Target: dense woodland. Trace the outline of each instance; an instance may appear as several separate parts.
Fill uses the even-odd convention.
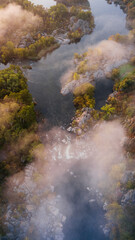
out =
[[[19,66],[12,65],[8,68],[0,71],[0,107],[1,115],[0,124],[1,122],[0,129],[0,159],[1,157],[0,166],[0,181],[2,182],[6,176],[14,173],[23,167],[28,163],[32,161],[32,148],[39,143],[38,137],[36,134],[36,130],[37,126],[36,121],[36,114],[34,109],[34,105],[31,94],[29,92],[27,85],[27,80],[24,76]],[[29,133],[31,137],[28,137],[27,144],[23,143],[23,140]],[[12,146],[17,142],[16,149]],[[20,145],[22,141],[22,146]]]

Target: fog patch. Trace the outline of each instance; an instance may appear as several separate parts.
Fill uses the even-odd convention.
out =
[[[19,108],[19,106],[16,102],[12,101],[4,101],[0,103],[0,124],[1,128],[7,128],[5,127],[9,124],[13,117],[14,113],[16,113]]]
[[[95,45],[88,49],[87,54],[88,55],[81,60],[77,61],[75,59],[74,71],[69,70],[69,72],[62,76],[61,80],[62,84],[62,88],[61,93],[64,95],[68,94],[69,92],[73,92],[75,88],[79,86],[83,83],[88,82],[95,84],[95,80],[99,79],[100,80],[102,81],[102,79],[110,77],[110,72],[111,74],[112,69],[117,68],[121,65],[129,61],[130,58],[133,50],[133,46],[126,46],[111,40],[105,40],[99,43],[100,44]],[[79,79],[75,80],[73,79],[74,72],[78,72],[78,67],[81,62],[81,61],[85,61],[87,65],[86,68],[88,69],[82,74],[80,74]]]
[[[23,9],[22,8],[21,6],[13,4],[9,4],[4,8],[0,9],[0,40],[1,44],[5,42],[7,40],[12,40],[16,42],[18,38],[19,39],[24,33],[24,35],[33,29],[34,29],[39,26],[39,25],[41,22],[40,18],[32,13]]]
[[[63,240],[64,238],[63,228],[67,218],[75,211],[73,202],[71,200],[75,190],[72,183],[70,187],[70,178],[77,180],[81,190],[81,185],[89,192],[91,188],[96,189],[100,189],[101,182],[103,183],[105,192],[114,179],[108,173],[114,164],[118,164],[123,167],[124,164],[123,145],[125,138],[125,134],[123,128],[118,121],[108,122],[109,123],[104,122],[97,125],[85,135],[78,138],[59,128],[55,128],[48,132],[43,134],[43,145],[35,149],[35,153],[36,161],[26,167],[24,171],[15,175],[8,180],[5,196],[8,200],[8,204],[5,216],[5,225],[8,230],[8,235],[9,239],[24,239],[26,236],[33,240],[40,239],[50,239]],[[91,192],[88,202],[93,203]],[[87,199],[84,195],[84,203]],[[64,188],[68,183],[68,187]]]

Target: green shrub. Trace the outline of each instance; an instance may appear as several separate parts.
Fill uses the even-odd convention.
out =
[[[104,119],[108,119],[111,115],[115,113],[115,108],[111,106],[113,105],[109,104],[106,104],[106,105],[101,108],[101,109],[104,113],[103,117]]]
[[[28,128],[34,123],[36,119],[36,115],[34,109],[34,104],[30,104],[32,105],[23,106],[20,111],[19,111],[17,115],[17,119],[18,119],[23,129],[24,128]]]
[[[91,96],[91,99],[94,95],[94,92],[95,88],[92,84],[88,83],[84,83],[79,86],[75,88],[74,92],[73,92],[75,96],[84,95],[84,94],[88,94],[90,98]]]
[[[71,39],[71,41],[79,40],[82,36],[82,35],[81,31],[77,30],[74,32],[69,32],[68,35],[69,39]]]
[[[134,74],[130,74],[121,81],[119,85],[119,90],[124,91],[122,92],[127,92],[132,90],[135,89],[135,72]]]
[[[77,69],[78,74],[85,74],[88,69],[87,63],[86,59],[85,61],[81,61]]]
[[[79,80],[80,78],[79,74],[76,72],[73,74],[73,80]]]

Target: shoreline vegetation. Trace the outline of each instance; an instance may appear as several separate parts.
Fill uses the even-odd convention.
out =
[[[33,156],[32,151],[40,142],[37,132],[38,126],[36,120],[36,113],[34,109],[34,105],[31,94],[29,92],[27,85],[27,80],[24,76],[19,66],[10,65],[10,67],[0,71],[0,110],[1,114],[0,125],[0,160],[1,158],[0,165],[0,182],[1,184],[6,177],[15,173],[22,169],[25,165],[33,161]],[[16,142],[16,146],[13,150],[13,148]],[[25,138],[27,139],[25,144]]]
[[[36,17],[36,24],[32,25],[29,24],[29,29],[24,29],[21,33],[21,27],[14,23],[10,28],[10,32],[8,29],[0,41],[0,61],[5,64],[15,59],[22,60],[26,59],[37,60],[49,51],[54,49],[58,47],[62,44],[67,44],[73,42],[79,41],[83,35],[91,33],[94,27],[94,20],[89,6],[87,7],[87,11],[84,11],[82,7],[74,6],[68,7],[62,3],[57,3],[57,5],[49,8],[51,9],[45,9],[43,6],[39,5],[36,6],[29,1],[18,0],[14,0],[8,1],[1,3],[0,11],[9,11],[9,8],[17,7],[21,8],[22,14],[24,11],[27,15],[31,13],[33,18]]]

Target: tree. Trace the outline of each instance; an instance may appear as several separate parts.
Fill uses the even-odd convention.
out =
[[[119,86],[119,90],[120,90],[124,92],[128,92],[134,89],[135,89],[135,72],[134,72],[130,74],[128,74],[128,76],[123,79],[120,83]]]
[[[32,103],[31,105],[23,106],[21,110],[19,112],[17,116],[17,118],[21,124],[23,128],[29,128],[32,124],[33,123],[36,121],[36,115],[34,110],[34,106]]]
[[[31,94],[30,94],[28,89],[24,89],[24,90],[19,91],[21,92],[16,93],[12,92],[11,94],[10,92],[9,98],[14,98],[17,102],[29,105],[32,103],[32,98]]]
[[[114,106],[113,108],[111,104],[106,104],[106,105],[101,108],[101,109],[104,113],[104,118],[107,119],[113,114],[114,114],[115,110]]]

